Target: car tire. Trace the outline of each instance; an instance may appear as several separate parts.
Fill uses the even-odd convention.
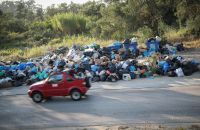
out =
[[[74,91],[73,89],[70,95],[72,100],[77,101],[81,99],[82,97],[82,95],[80,91],[76,89]]]
[[[39,103],[43,100],[43,96],[42,93],[38,92],[34,92],[32,96],[32,100],[37,103]]]

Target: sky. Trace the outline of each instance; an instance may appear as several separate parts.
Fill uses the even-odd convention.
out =
[[[89,1],[94,1],[92,0],[35,0],[36,4],[38,4],[42,5],[43,8],[47,8],[46,7],[51,5],[54,4],[66,3],[70,4],[72,2],[81,4],[86,2]],[[0,2],[5,1],[18,1],[16,0],[0,0]]]
[[[71,2],[78,3],[84,3],[90,0],[36,0],[34,1],[38,4],[40,4],[44,7],[42,8],[46,8],[46,7],[51,5],[54,4],[66,3],[70,4]]]

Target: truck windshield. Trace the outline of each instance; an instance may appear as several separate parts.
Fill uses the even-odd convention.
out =
[[[63,74],[57,74],[50,76],[48,81],[51,83],[56,83],[62,80],[63,78]]]

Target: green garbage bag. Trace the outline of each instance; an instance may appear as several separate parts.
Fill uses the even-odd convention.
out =
[[[90,47],[96,50],[100,48],[100,45],[99,45],[95,43],[94,43],[90,45]]]
[[[44,78],[42,79],[46,79],[48,76],[48,75],[44,70],[41,74],[41,76]]]
[[[38,72],[36,75],[36,76],[39,80],[43,80],[43,76],[41,72]]]
[[[152,74],[150,71],[148,71],[144,73],[145,77],[149,77],[153,75]]]
[[[0,71],[0,77],[5,75],[6,74],[2,71]]]

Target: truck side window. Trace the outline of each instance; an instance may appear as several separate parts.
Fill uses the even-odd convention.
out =
[[[74,81],[74,79],[68,76],[67,75],[66,80],[69,82]]]
[[[56,83],[62,80],[63,79],[63,75],[61,74],[56,74],[58,75],[54,75],[50,76],[49,80],[47,80],[51,83]]]

